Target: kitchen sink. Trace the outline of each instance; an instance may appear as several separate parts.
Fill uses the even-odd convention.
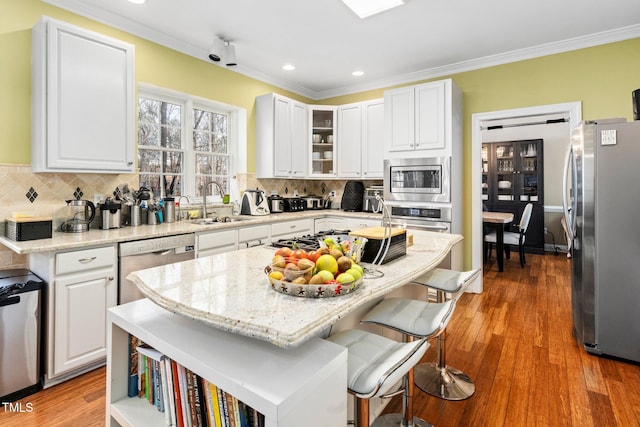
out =
[[[246,221],[252,218],[247,218],[236,216],[218,216],[220,217],[202,218],[191,220],[192,223],[198,225],[214,225],[222,223],[230,223],[241,222]]]

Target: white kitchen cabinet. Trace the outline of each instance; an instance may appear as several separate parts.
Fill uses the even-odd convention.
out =
[[[53,384],[79,374],[104,362],[106,355],[106,314],[107,308],[117,305],[117,250],[114,244],[100,247],[69,251],[36,253],[30,255],[30,269],[48,282],[47,315],[47,350],[45,383]]]
[[[362,105],[359,103],[339,106],[337,110],[338,125],[337,127],[339,144],[337,146],[337,163],[338,177],[345,178],[357,178],[362,176],[362,148],[363,144],[362,137]]]
[[[272,93],[256,97],[256,177],[261,178],[302,178],[306,177],[307,141],[307,105],[276,94]]]
[[[452,139],[456,137],[456,126],[461,127],[460,119],[462,106],[462,97],[460,91],[451,79],[447,79],[428,83],[386,91],[384,96],[385,108],[385,158],[412,157],[426,157],[451,156]]]
[[[271,225],[267,224],[260,225],[241,227],[238,230],[238,249],[242,249],[246,248],[270,243],[271,241],[270,237],[271,233]]]
[[[271,236],[272,240],[276,240],[313,233],[314,231],[314,220],[310,218],[273,223],[271,226]]]
[[[381,226],[381,219],[362,218],[350,217],[341,217],[328,217],[315,219],[315,233],[330,230],[348,230],[353,231],[368,227]]]
[[[370,101],[364,102],[362,106],[362,178],[367,179],[383,179],[384,153],[384,99],[379,99]]]
[[[130,44],[44,16],[33,28],[32,37],[32,171],[41,172],[131,173],[135,171],[134,106],[134,46]]]
[[[196,234],[196,257],[198,258],[236,250],[238,247],[238,228],[232,229],[215,230],[210,231],[200,232]]]
[[[383,175],[384,129],[384,99],[370,101],[339,106],[337,112],[338,116],[337,129],[338,133],[337,158],[338,177],[347,178],[382,179]]]
[[[308,106],[310,130],[308,138],[310,148],[309,163],[309,177],[314,178],[337,178],[337,173],[336,163],[337,149],[339,142],[336,130],[336,115],[337,107],[333,106],[312,105]]]
[[[265,417],[264,427],[290,427],[299,426],[320,427],[345,425],[347,421],[347,352],[345,348],[317,337],[311,338],[296,348],[284,349],[263,341],[230,333],[170,312],[148,300],[144,299],[110,309],[108,331],[109,345],[106,387],[106,426],[165,426],[165,416],[146,400],[127,396],[129,376],[128,367],[128,350],[129,334],[134,335],[163,354],[255,409]]]

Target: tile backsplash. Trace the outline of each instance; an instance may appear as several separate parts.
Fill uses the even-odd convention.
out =
[[[54,224],[66,215],[66,200],[79,198],[94,201],[94,195],[111,196],[116,188],[128,184],[130,188],[138,188],[138,174],[84,174],[62,173],[32,173],[31,165],[0,165],[0,180],[2,184],[0,194],[0,223],[17,214],[27,214],[31,216],[54,218]],[[333,199],[333,208],[339,208],[342,195],[346,180],[257,179],[254,174],[239,174],[237,177],[239,190],[259,188],[269,195],[275,192],[284,197],[291,196],[297,191],[299,195],[311,195],[326,197],[334,190],[337,194]],[[0,244],[0,269],[28,267],[27,256],[17,254]],[[381,181],[370,180],[364,181],[365,185],[380,185]]]

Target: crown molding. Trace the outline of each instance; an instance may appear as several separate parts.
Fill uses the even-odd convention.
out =
[[[211,63],[207,58],[208,52],[202,49],[138,23],[100,8],[68,0],[42,0],[45,2],[153,42],[158,44],[220,67],[297,94],[315,101],[420,81],[529,59],[640,37],[640,24],[615,29],[522,49],[427,69],[379,80],[322,91],[315,91],[283,79],[278,79],[241,64],[232,68]]]
[[[508,52],[423,70],[394,77],[375,81],[364,84],[350,86],[314,93],[315,100],[341,96],[360,92],[436,78],[448,75],[476,70],[484,68],[566,52],[640,37],[640,24],[634,25],[564,40]]]

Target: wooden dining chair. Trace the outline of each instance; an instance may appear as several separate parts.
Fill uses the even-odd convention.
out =
[[[517,246],[520,257],[520,264],[523,269],[526,263],[524,246],[525,244],[526,232],[530,222],[533,206],[530,202],[525,207],[521,217],[517,232],[504,231],[504,237],[505,255],[508,260],[510,257],[510,246]],[[484,242],[488,245],[487,252],[487,259],[490,258],[493,243],[496,243],[497,239],[496,231],[493,231],[485,235]]]

